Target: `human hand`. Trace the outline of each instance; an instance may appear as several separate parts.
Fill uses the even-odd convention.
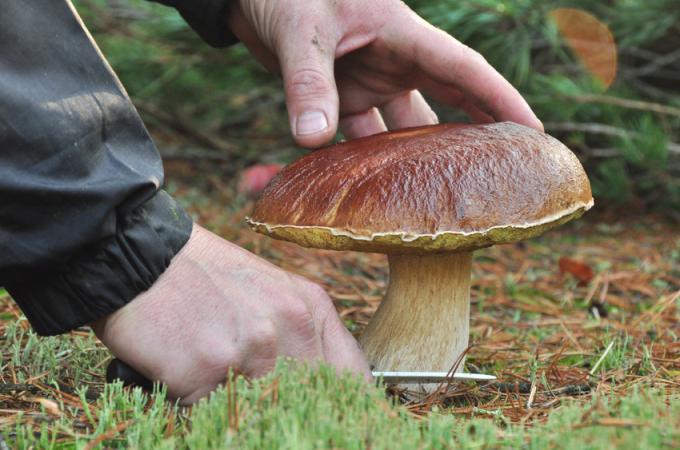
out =
[[[171,397],[180,399],[182,404],[191,404],[207,394],[225,380],[229,369],[251,377],[261,376],[274,368],[277,357],[285,356],[311,363],[326,361],[340,370],[350,370],[370,377],[369,367],[358,345],[339,319],[331,301],[321,287],[301,277],[288,273],[196,225],[191,238],[152,287],[119,310],[93,324],[94,332],[113,353],[149,379],[164,382]]]
[[[282,73],[292,133],[298,144],[307,147],[317,147],[333,139],[338,125],[349,139],[392,129],[436,123],[438,119],[421,94],[421,90],[441,102],[461,108],[476,122],[511,121],[542,130],[542,125],[519,93],[476,52],[425,21],[400,0],[275,0],[235,0],[228,21],[231,29],[267,69]]]

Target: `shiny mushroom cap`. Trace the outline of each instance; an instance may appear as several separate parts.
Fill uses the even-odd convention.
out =
[[[258,232],[309,247],[389,253],[420,253],[473,250],[480,247],[523,240],[580,216],[593,205],[590,183],[577,157],[563,144],[549,135],[509,122],[480,125],[446,124],[413,128],[383,133],[334,145],[308,154],[289,165],[270,183],[261,195],[248,222]]]

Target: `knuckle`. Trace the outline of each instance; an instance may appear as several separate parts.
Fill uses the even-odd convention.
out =
[[[299,97],[300,96],[316,96],[325,94],[331,91],[332,87],[326,75],[319,70],[315,69],[304,69],[296,72],[291,76],[288,85],[288,90],[291,95]]]
[[[302,276],[290,273],[288,273],[290,282],[296,285],[298,290],[308,299],[316,301],[320,299],[330,300],[326,291],[321,285]]]
[[[331,312],[335,312],[335,307],[333,301],[327,293],[324,288],[319,285],[315,285],[311,288],[312,290],[313,298],[318,305],[321,310],[325,313]]]
[[[489,64],[485,58],[482,54],[477,51],[466,45],[461,43],[460,52],[460,57],[462,61],[467,61],[474,62],[478,65],[484,65]]]
[[[251,332],[249,337],[250,345],[259,351],[263,351],[267,349],[271,349],[276,347],[277,337],[276,327],[272,320],[268,319],[261,319]]]
[[[291,304],[291,306],[284,313],[290,330],[294,331],[298,338],[304,341],[313,341],[317,333],[317,329],[313,313],[303,301],[299,300]]]
[[[486,58],[480,52],[470,49],[471,54],[469,52],[470,57],[477,60],[477,62],[480,66],[485,65],[489,65],[489,64]]]
[[[280,315],[287,325],[296,326],[309,322],[312,318],[311,312],[305,302],[298,298],[293,298],[288,301],[282,303],[280,307]]]
[[[237,365],[238,360],[235,356],[234,349],[220,341],[220,342],[207,343],[205,342],[201,345],[196,346],[192,353],[193,364],[196,369],[202,371],[213,371],[224,372],[229,368]]]
[[[328,319],[337,314],[334,304],[330,297],[321,289],[321,295],[316,296],[314,299],[315,310],[315,314],[321,326],[325,328],[328,322]]]
[[[311,298],[317,301],[330,302],[330,298],[324,288],[320,285],[316,283],[306,280],[306,284],[305,287],[306,291]]]
[[[279,303],[279,309],[277,312],[286,325],[286,329],[290,330],[300,341],[311,342],[315,341],[320,335],[329,312],[333,308],[331,300],[321,286],[306,279],[300,277],[297,281],[297,295],[292,295]]]
[[[318,294],[317,300],[320,304],[320,308],[326,313],[336,313],[335,306],[332,299],[328,295],[323,288],[319,287],[320,291],[319,296]]]
[[[484,100],[482,105],[480,105],[482,111],[489,115],[493,116],[494,111],[504,110],[503,101],[503,96],[498,93],[490,93]]]
[[[172,388],[178,384],[178,378],[177,373],[177,369],[168,365],[163,367],[157,368],[151,371],[150,375],[152,380],[161,382],[167,385]]]
[[[306,341],[313,340],[317,332],[316,328],[314,315],[308,304],[297,296],[294,296],[280,303],[277,313],[284,325],[286,330],[288,330],[298,338]]]

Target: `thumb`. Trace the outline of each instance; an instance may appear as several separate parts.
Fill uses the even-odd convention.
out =
[[[292,36],[287,36],[278,52],[282,74],[291,129],[294,139],[299,145],[311,148],[320,146],[328,142],[335,136],[338,120],[339,99],[334,77],[335,41],[320,32],[318,25],[310,30],[295,30]]]

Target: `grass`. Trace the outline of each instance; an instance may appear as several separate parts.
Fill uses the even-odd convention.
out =
[[[476,253],[473,269],[472,341],[467,368],[497,375],[497,384],[457,384],[417,403],[403,403],[399,393],[372,386],[347,376],[339,378],[327,368],[311,369],[283,363],[267,378],[251,381],[238,378],[192,409],[173,406],[162,391],[150,395],[103,383],[103,370],[110,356],[86,328],[55,338],[38,338],[4,291],[0,295],[0,448],[296,448],[537,448],[678,448],[680,444],[680,235],[677,227],[651,217],[632,222],[599,216],[520,245],[494,247]],[[360,332],[381,299],[387,274],[383,255],[311,250],[265,238],[243,229],[241,218],[252,208],[248,200],[234,196],[233,186],[214,168],[174,163],[169,165],[171,190],[201,223],[285,268],[322,283],[334,300],[343,320],[353,332]]]
[[[386,398],[381,388],[368,385],[353,376],[338,377],[328,366],[314,369],[281,363],[275,372],[253,383],[241,378],[232,381],[189,411],[180,409],[167,402],[163,390],[148,396],[139,390],[124,390],[119,384],[106,386],[96,402],[89,402],[82,391],[72,400],[65,400],[51,408],[43,405],[39,411],[19,416],[13,428],[4,428],[4,438],[18,448],[141,448],[180,448],[197,449],[220,448],[258,449],[267,448],[291,449],[341,448],[345,449],[486,448],[570,449],[607,448],[638,449],[677,448],[680,442],[680,399],[657,390],[634,389],[626,396],[599,394],[583,404],[571,400],[551,415],[547,421],[530,426],[514,423],[501,410],[475,409],[469,419],[447,414],[443,409],[422,417]],[[78,412],[76,421],[69,413]]]

